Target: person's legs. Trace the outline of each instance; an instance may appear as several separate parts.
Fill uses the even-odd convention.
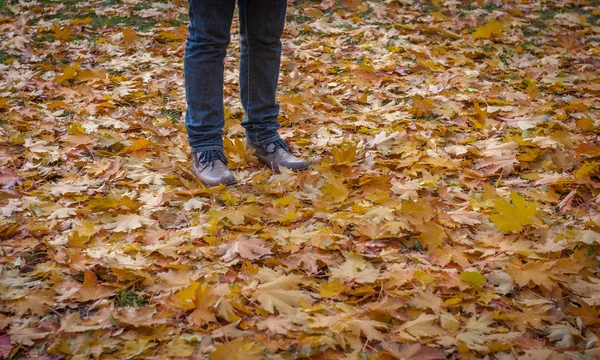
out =
[[[223,152],[223,131],[224,123],[223,100],[224,59],[230,39],[230,31],[235,5],[235,0],[189,0],[189,14],[190,22],[184,57],[184,73],[187,108],[185,123],[188,134],[188,140],[193,153],[201,159],[210,160],[217,158],[227,163]]]
[[[276,101],[276,93],[279,74],[282,45],[281,38],[284,29],[287,0],[239,0],[241,44],[240,74],[239,78],[242,104],[246,114],[241,124],[245,128],[248,142],[253,145],[265,145],[279,139],[278,131],[279,125],[277,120],[279,112],[279,106]]]

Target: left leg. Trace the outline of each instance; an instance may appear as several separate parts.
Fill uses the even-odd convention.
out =
[[[279,106],[276,101],[276,93],[279,74],[282,45],[281,38],[284,29],[287,0],[239,0],[241,45],[240,74],[240,87],[242,104],[246,115],[241,124],[246,130],[246,134],[249,142],[254,145],[264,145],[279,138],[278,131],[279,125],[277,119],[279,112]]]
[[[279,106],[276,101],[276,95],[282,49],[281,38],[284,30],[287,0],[238,0],[240,19],[241,49],[240,70],[240,87],[242,104],[246,115],[241,124],[245,128],[249,147],[253,148],[259,160],[277,172],[280,166],[296,171],[303,170],[309,167],[307,162],[292,155],[291,150],[278,134],[279,124],[277,120],[279,112]]]

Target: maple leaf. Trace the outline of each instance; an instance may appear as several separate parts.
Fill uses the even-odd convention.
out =
[[[247,238],[243,237],[239,240],[220,245],[215,254],[222,256],[221,259],[226,262],[229,262],[238,257],[249,260],[256,260],[264,256],[272,253],[270,249],[264,246],[266,244],[263,240],[256,238]]]
[[[71,38],[70,30],[68,27],[60,28],[59,24],[54,24],[53,28],[54,32],[53,35],[55,39],[63,41],[67,41]]]
[[[288,314],[292,314],[296,312],[296,308],[302,304],[311,305],[313,300],[311,296],[299,290],[295,290],[297,286],[302,280],[301,276],[293,275],[280,276],[275,280],[257,286],[257,287],[252,297],[261,303],[261,305],[267,312],[274,313],[276,308],[280,313]]]
[[[433,99],[428,98],[424,98],[421,96],[417,95],[413,97],[413,104],[409,110],[414,116],[418,118],[425,117],[431,114],[433,110],[434,106]]]
[[[145,218],[139,215],[135,214],[129,214],[127,215],[119,215],[115,217],[113,222],[105,224],[103,227],[110,230],[111,229],[117,232],[127,232],[141,227],[148,222]]]
[[[266,319],[257,322],[257,328],[262,331],[267,330],[267,329],[273,334],[280,334],[285,335],[289,333],[294,327],[292,322],[286,318],[271,316]]]
[[[51,333],[39,327],[33,326],[31,319],[26,319],[20,324],[12,324],[7,332],[10,337],[11,343],[16,344],[21,344],[30,346],[34,344],[34,340],[40,339],[44,338]]]
[[[211,322],[216,322],[216,318],[211,309],[218,297],[212,293],[206,284],[201,284],[203,285],[198,286],[196,290],[195,297],[193,301],[195,308],[190,317],[191,323],[201,327],[204,323]]]
[[[520,287],[529,286],[530,282],[534,284],[542,286],[549,290],[556,286],[556,282],[551,279],[549,269],[553,267],[554,264],[550,262],[531,262],[525,265],[521,268],[515,267],[511,267],[506,270],[507,272]]]
[[[590,306],[600,306],[600,279],[591,277],[589,278],[589,282],[584,281],[578,277],[576,281],[568,285],[575,293],[581,296],[582,300]]]
[[[196,291],[200,285],[200,283],[190,279],[189,282],[190,286],[183,289],[174,294],[171,298],[174,305],[184,310],[190,310],[195,308]]]
[[[24,297],[19,299],[14,302],[11,306],[18,315],[23,315],[29,311],[33,314],[40,315],[46,314],[49,310],[48,307],[54,303],[54,291],[50,290],[35,290]]]
[[[123,38],[123,42],[126,46],[130,46],[134,44],[138,39],[138,37],[136,33],[130,27],[126,27],[122,29]]]
[[[372,283],[376,281],[380,278],[380,273],[378,269],[374,268],[370,263],[359,263],[352,259],[348,259],[342,266],[335,268],[330,268],[331,273],[333,278],[338,278],[348,282],[353,281],[359,283]]]
[[[98,280],[96,274],[92,271],[85,271],[83,285],[77,293],[77,300],[83,302],[104,298],[110,296],[115,290],[111,287],[107,286],[98,284]]]
[[[445,331],[433,323],[437,318],[437,316],[429,314],[421,313],[416,319],[406,322],[396,329],[394,330],[402,339],[414,341],[424,337],[434,337],[445,333]]]
[[[481,223],[481,214],[475,211],[467,211],[465,207],[457,210],[448,212],[448,214],[452,220],[457,222],[461,224],[470,225],[477,225]]]
[[[431,206],[422,199],[418,199],[416,202],[410,201],[402,201],[402,207],[400,213],[410,222],[416,225],[422,224],[424,221],[428,221],[432,219],[435,215],[434,210]]]
[[[431,290],[427,289],[424,291],[419,289],[417,295],[410,298],[409,305],[419,309],[424,309],[428,308],[432,310],[436,314],[440,313],[443,303],[442,299],[438,296],[432,293]]]
[[[335,147],[331,148],[332,158],[333,156],[334,163],[339,164],[350,164],[356,161],[356,152],[357,148],[356,144],[351,144],[346,146],[340,147]]]
[[[495,202],[495,210],[499,213],[494,215],[490,216],[490,220],[497,226],[500,231],[505,232],[515,231],[520,232],[524,227],[526,225],[532,224],[532,220],[537,213],[537,204],[535,201],[531,203],[527,204],[524,197],[515,192],[511,192],[510,198],[512,202],[512,204],[503,199],[497,199]]]
[[[135,307],[122,307],[115,310],[111,315],[113,319],[122,324],[129,325],[133,327],[150,327],[167,323],[172,320],[163,316],[155,308],[148,306],[139,308]]]
[[[443,227],[436,223],[431,221],[431,222],[422,223],[415,228],[421,233],[418,237],[421,244],[430,251],[434,250],[434,249],[439,247],[443,244],[443,240],[448,237]]]
[[[490,326],[494,321],[494,313],[490,312],[481,315],[478,319],[476,313],[469,319],[465,325],[465,330],[456,335],[456,339],[466,345],[469,349],[484,352],[489,351],[489,347],[484,344],[492,339],[488,334],[496,330]]]
[[[471,35],[475,39],[489,39],[494,36],[498,36],[502,34],[502,30],[506,30],[507,28],[502,22],[495,20],[488,23],[477,28],[475,32]]]
[[[485,284],[486,280],[486,279],[480,272],[476,271],[464,271],[466,272],[462,272],[459,276],[462,280],[467,282],[478,288]]]
[[[378,321],[362,319],[352,319],[346,321],[341,324],[341,330],[347,330],[354,334],[358,336],[362,333],[368,340],[382,340],[383,338],[382,334],[377,329],[387,329],[388,325],[384,323]]]
[[[249,339],[243,339],[237,338],[227,343],[215,345],[215,351],[210,354],[210,360],[260,360],[264,358],[262,354],[264,350],[263,346],[256,343]]]
[[[57,76],[55,81],[59,84],[63,83],[63,82],[74,78],[79,70],[81,68],[80,67],[79,63],[75,63],[74,65],[68,66],[63,70],[63,74],[59,76]]]
[[[447,358],[447,354],[442,350],[417,343],[401,344],[389,342],[383,342],[381,345],[385,351],[389,353],[397,359],[424,360],[441,360]]]

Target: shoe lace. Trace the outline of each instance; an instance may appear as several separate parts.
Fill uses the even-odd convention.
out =
[[[217,160],[221,160],[225,164],[229,163],[228,162],[223,151],[224,150],[217,150],[212,149],[208,150],[204,150],[196,152],[195,158],[199,165],[204,164],[206,165],[198,167],[203,169],[210,165],[212,170],[214,166],[214,162]]]
[[[278,139],[273,142],[266,145],[264,145],[264,148],[267,153],[275,153],[279,147],[283,149],[287,152],[291,154],[292,152],[289,146],[285,141],[281,139]]]

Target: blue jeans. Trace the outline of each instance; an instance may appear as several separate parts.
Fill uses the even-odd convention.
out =
[[[190,22],[184,57],[184,73],[187,108],[185,120],[189,143],[193,152],[211,152],[216,149],[222,159],[224,118],[223,101],[224,63],[227,47],[230,41],[230,31],[236,0],[190,0],[189,14]],[[240,72],[239,77],[241,102],[245,112],[245,116],[241,124],[245,129],[248,142],[258,146],[267,144],[279,139],[277,118],[279,113],[279,106],[275,99],[279,74],[281,51],[281,38],[284,27],[287,2],[283,0],[238,0],[241,40]]]

